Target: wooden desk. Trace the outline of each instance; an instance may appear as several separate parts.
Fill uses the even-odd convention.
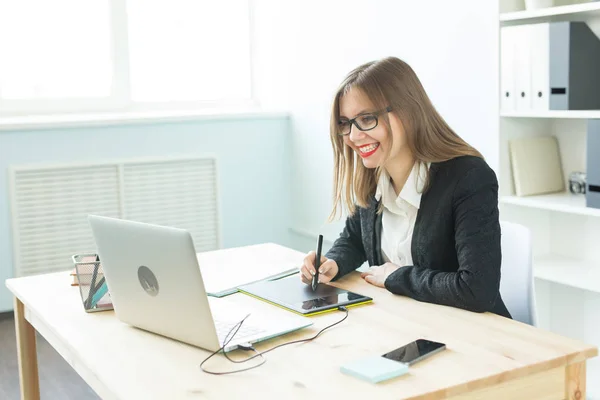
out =
[[[418,302],[366,284],[355,272],[336,284],[370,296],[376,300],[373,304],[350,309],[349,317],[345,322],[327,331],[315,341],[282,348],[265,355],[267,362],[257,369],[232,375],[216,376],[205,374],[199,368],[199,363],[208,355],[206,351],[130,327],[117,320],[112,311],[88,314],[83,311],[77,288],[69,286],[70,278],[64,273],[7,280],[7,285],[16,297],[16,320],[21,386],[24,399],[39,399],[34,328],[50,343],[103,399],[201,399],[264,398],[283,399],[295,398],[392,399],[404,398],[417,399],[585,399],[586,359],[598,355],[594,347],[491,314],[476,314],[452,308]],[[376,385],[340,373],[340,365],[359,358],[391,350],[418,338],[426,338],[447,343],[447,350],[412,367],[407,375]],[[307,337],[344,316],[340,311],[313,317],[314,325],[307,329],[259,344],[256,348],[263,350],[286,341]],[[265,308],[269,305],[241,294],[234,294],[231,298],[255,309]],[[229,369],[237,367],[220,356],[206,367]]]

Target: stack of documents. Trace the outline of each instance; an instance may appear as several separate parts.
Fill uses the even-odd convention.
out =
[[[259,281],[276,279],[297,273],[306,254],[272,243],[263,244],[199,253],[197,255],[207,295],[221,297],[236,292],[240,286]]]

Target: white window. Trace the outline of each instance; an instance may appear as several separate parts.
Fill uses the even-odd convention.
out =
[[[139,109],[224,104],[249,102],[251,98],[250,42],[250,24],[248,0],[205,1],[192,0],[0,0],[0,114]]]
[[[207,101],[250,98],[250,59],[248,6],[246,1],[152,0],[128,0],[127,5],[129,29],[131,86],[133,101]]]

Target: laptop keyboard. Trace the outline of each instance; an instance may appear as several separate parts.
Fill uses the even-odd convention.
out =
[[[233,340],[237,342],[241,339],[257,335],[266,332],[265,330],[251,325],[247,325],[245,321],[237,332],[233,338]],[[215,319],[215,325],[218,337],[220,342],[223,343],[228,334],[237,323],[238,322],[220,321]]]

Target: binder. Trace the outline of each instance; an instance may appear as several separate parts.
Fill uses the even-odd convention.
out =
[[[506,27],[501,29],[501,110],[531,111],[562,110],[583,110],[600,109],[600,64],[600,41],[585,22],[571,22],[565,21]]]
[[[550,23],[542,23],[529,26],[529,33],[531,41],[531,89],[530,87],[532,109],[538,111],[546,111],[550,109],[550,82],[549,71],[550,67],[549,63],[550,57]]]
[[[528,111],[532,109],[531,94],[531,48],[530,25],[514,26],[515,34],[515,66],[516,70],[515,74],[516,96],[516,109],[519,111]]]
[[[550,71],[550,108],[554,110],[569,110],[569,105],[568,96],[571,92],[571,88],[569,88],[569,22],[562,22],[551,24],[549,33],[552,43],[549,56],[551,60]]]
[[[588,120],[587,129],[587,140],[586,177],[586,206],[589,207],[600,209],[600,119],[593,119]]]
[[[503,111],[512,111],[516,109],[515,73],[515,36],[516,38],[514,27],[503,27],[500,34],[501,54],[500,53],[501,75],[500,79],[501,93],[500,106]]]
[[[585,22],[555,22],[549,24],[549,46],[550,110],[579,110],[600,109],[600,62],[600,41]]]

